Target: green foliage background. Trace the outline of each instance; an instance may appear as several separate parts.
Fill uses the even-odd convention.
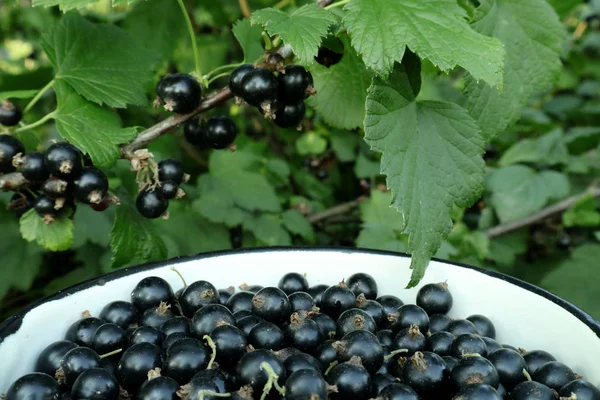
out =
[[[194,58],[181,10],[175,0],[146,0],[11,0],[0,4],[0,96],[24,105],[53,78],[53,87],[24,118],[28,125],[51,113],[50,122],[17,135],[29,150],[44,148],[48,140],[66,138],[84,151],[106,172],[122,204],[100,213],[80,205],[72,220],[66,217],[47,227],[32,211],[19,220],[5,209],[11,194],[0,193],[0,318],[4,318],[32,300],[112,270],[152,260],[230,248],[283,245],[319,245],[350,246],[411,252],[417,277],[432,256],[501,271],[549,289],[600,318],[600,285],[595,282],[600,254],[600,204],[597,198],[584,198],[569,210],[492,239],[488,229],[533,215],[548,206],[585,190],[600,177],[600,0],[572,0],[445,0],[437,2],[380,0],[355,0],[326,12],[307,0],[248,0],[254,24],[244,19],[237,0],[186,1],[198,45],[200,68],[205,73],[226,64],[257,60],[262,54],[261,30],[293,47],[297,61],[311,69],[318,94],[312,99],[302,131],[278,129],[257,111],[230,101],[206,114],[232,116],[240,131],[236,152],[199,150],[186,144],[179,130],[152,143],[149,148],[158,160],[169,157],[180,159],[192,178],[184,187],[186,198],[170,203],[168,220],[148,221],[138,216],[132,204],[137,188],[127,161],[118,159],[118,146],[131,140],[138,132],[166,118],[168,114],[151,108],[155,82],[168,71],[193,72]],[[321,42],[344,53],[340,63],[328,68],[312,62]],[[315,222],[315,215],[341,205],[344,211]],[[210,90],[226,86],[226,77],[211,82]],[[508,29],[495,23],[501,19],[508,21]]]

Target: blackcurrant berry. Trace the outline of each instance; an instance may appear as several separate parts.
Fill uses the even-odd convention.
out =
[[[371,377],[369,373],[363,366],[359,357],[353,357],[350,361],[339,364],[333,367],[326,376],[327,381],[329,384],[337,387],[337,392],[331,393],[329,398],[333,400],[360,400],[370,398],[373,390],[371,381]]]
[[[463,334],[467,334],[469,333],[473,334],[477,334],[477,330],[474,324],[470,321],[462,319],[455,320],[451,320],[446,329],[446,330],[456,336]]]
[[[80,151],[74,146],[65,142],[60,142],[52,145],[48,148],[45,154],[45,164],[46,168],[51,175],[66,180],[70,180],[75,177],[78,176],[82,169],[82,156]]]
[[[22,117],[22,112],[19,106],[5,100],[1,102],[0,109],[0,125],[9,126],[16,126],[21,121]]]
[[[317,307],[320,307],[321,302],[323,293],[326,291],[329,286],[324,284],[321,284],[310,287],[307,292],[307,293],[311,295],[313,298]]]
[[[172,345],[182,339],[185,339],[190,338],[190,335],[181,332],[177,332],[170,335],[164,339],[161,346],[163,350],[163,355],[165,355],[164,351],[168,350]]]
[[[397,309],[394,322],[391,328],[392,332],[396,334],[401,330],[408,328],[412,325],[418,325],[420,332],[428,332],[429,326],[429,318],[426,312],[419,306],[411,304],[408,304],[401,306]]]
[[[29,210],[34,207],[36,198],[29,190],[15,192],[11,198],[7,208],[12,212],[19,218]]]
[[[527,366],[525,361],[519,353],[511,349],[501,348],[489,354],[488,359],[494,366],[499,375],[500,381],[504,387],[510,390],[523,381],[527,380],[525,373],[522,371],[527,371]]]
[[[101,368],[92,368],[81,373],[74,383],[71,392],[71,398],[76,399],[105,400],[117,400],[119,397],[119,385],[113,374],[106,370]]]
[[[288,128],[297,127],[301,122],[304,117],[306,112],[306,108],[303,101],[300,101],[295,103],[285,104],[282,106],[276,108],[274,121],[277,126],[284,128]]]
[[[263,286],[259,285],[252,285],[248,286],[246,285],[242,290],[249,291],[256,294],[257,293],[264,288]]]
[[[195,374],[201,370],[205,369],[209,362],[210,358],[210,354],[201,341],[191,338],[185,338],[179,340],[171,345],[167,351],[163,366],[165,376],[169,376],[177,381],[182,385],[188,383]]]
[[[157,368],[162,368],[161,350],[158,346],[148,343],[140,343],[132,346],[123,353],[117,368],[117,377],[120,384],[127,391],[133,393],[137,392],[138,388],[148,379],[148,372]]]
[[[344,281],[339,284],[328,288],[323,294],[320,308],[331,317],[336,319],[345,311],[355,306],[356,302],[356,297],[352,291],[347,286]]]
[[[200,103],[202,92],[201,87],[197,80],[190,75],[177,73],[168,75],[162,78],[158,83],[156,87],[156,91],[157,95],[164,106],[165,110],[174,112],[180,114],[184,114],[192,112]]]
[[[161,325],[159,329],[163,334],[166,338],[172,334],[177,333],[181,333],[185,334],[189,336],[191,335],[190,321],[187,317],[177,316],[168,320]]]
[[[495,340],[485,336],[481,336],[481,338],[485,343],[487,347],[488,353],[489,354],[499,349],[503,348],[503,346],[501,345]]]
[[[178,196],[179,186],[173,181],[163,181],[161,182],[160,183],[160,191],[165,199],[169,200],[173,199]]]
[[[342,337],[354,330],[366,330],[370,332],[375,333],[377,329],[377,326],[374,320],[365,312],[357,308],[353,308],[343,312],[338,318],[336,331],[338,337]]]
[[[45,181],[42,185],[41,189],[44,194],[52,199],[65,198],[70,194],[71,185],[67,181],[57,178],[51,177]]]
[[[194,399],[211,400],[216,400],[218,399],[214,396],[205,393],[218,393],[218,387],[215,383],[208,379],[202,378],[196,378],[192,379],[188,385],[182,386],[189,391],[188,397],[183,397],[190,400]]]
[[[447,332],[441,331],[435,333],[428,337],[426,342],[425,349],[429,351],[433,352],[441,356],[445,356],[450,355],[452,345],[455,339],[455,336]]]
[[[373,300],[367,300],[365,296],[362,293],[357,296],[356,301],[356,307],[364,312],[370,316],[378,327],[382,325],[383,320],[385,316],[383,308],[377,301]]]
[[[284,364],[286,371],[288,376],[297,371],[302,370],[312,370],[319,373],[323,373],[324,371],[321,365],[317,359],[310,355],[305,353],[298,353],[300,354],[295,354],[285,359]]]
[[[538,382],[532,381],[527,381],[521,383],[514,388],[510,393],[510,400],[556,400],[555,392],[548,387]]]
[[[386,373],[378,373],[371,376],[373,390],[373,395],[378,395],[388,386],[399,382],[396,377]]]
[[[230,74],[229,87],[233,94],[238,97],[243,97],[242,85],[242,81],[245,76],[256,68],[251,64],[243,64],[234,69]]]
[[[99,204],[108,191],[108,180],[105,174],[101,171],[93,167],[84,167],[78,177],[73,181],[73,193],[76,199],[81,202],[87,204]]]
[[[452,370],[451,377],[452,382],[455,388],[459,389],[469,385],[477,383],[490,385],[495,388],[498,387],[499,381],[499,375],[492,363],[486,359],[480,356],[469,356],[462,359],[456,364]]]
[[[255,348],[260,349],[279,350],[283,348],[285,336],[282,330],[276,325],[267,321],[262,321],[252,328],[248,335],[248,342]]]
[[[172,304],[174,303],[174,293],[169,283],[160,277],[153,276],[142,279],[136,286],[131,293],[131,302],[135,305],[138,310],[142,311],[159,306],[161,302]]]
[[[253,315],[251,311],[249,310],[240,310],[233,313],[234,319],[235,317],[236,324],[238,324],[240,320],[246,317],[251,316]]]
[[[458,335],[451,346],[450,355],[455,356],[453,357],[461,358],[465,355],[474,354],[478,354],[485,358],[488,354],[487,347],[485,343],[481,338],[476,335],[472,334],[464,334],[462,335]]]
[[[271,71],[263,68],[257,68],[246,73],[241,80],[241,97],[248,103],[254,106],[261,106],[261,104],[270,102],[274,100],[278,93],[278,81]]]
[[[299,65],[290,65],[286,67],[284,72],[278,76],[279,86],[279,96],[284,102],[289,103],[303,101],[307,96],[307,89],[314,83],[311,74],[303,67]]]
[[[153,328],[158,329],[166,322],[174,317],[174,313],[173,312],[168,304],[163,302],[157,307],[151,308],[146,310],[143,314],[140,321],[142,326],[148,326]]]
[[[304,292],[294,292],[288,296],[292,308],[292,312],[303,311],[311,311],[316,305],[312,297],[308,293]]]
[[[65,339],[72,342],[82,346],[86,346],[91,347],[92,342],[95,332],[100,326],[104,324],[103,320],[93,317],[87,317],[79,320],[73,323],[68,329],[65,335]]]
[[[235,293],[235,289],[234,287],[230,287],[225,289],[220,289],[218,290],[219,298],[219,304],[224,305],[226,305],[229,298]]]
[[[276,287],[266,287],[256,293],[252,300],[252,311],[258,316],[268,321],[276,323],[280,323],[287,320],[291,314],[291,305],[287,296],[282,290]]]
[[[357,330],[349,333],[332,346],[337,350],[339,362],[349,361],[353,357],[360,357],[363,367],[370,373],[375,373],[380,369],[384,361],[384,354],[383,349],[376,336],[370,332],[362,330]]]
[[[311,370],[301,370],[293,373],[287,378],[285,385],[285,394],[286,398],[295,399],[327,399],[328,391],[328,386],[321,373]]]
[[[409,386],[405,384],[399,383],[392,383],[384,388],[379,394],[377,398],[383,400],[420,400],[420,398],[416,392]]]
[[[537,369],[531,376],[533,380],[543,384],[556,391],[558,391],[564,386],[577,378],[573,371],[565,364],[556,361],[552,361],[544,364]]]
[[[78,346],[76,343],[66,340],[60,340],[49,345],[39,354],[34,368],[35,372],[44,373],[53,376],[58,368],[60,367],[61,361],[65,354]]]
[[[255,326],[264,321],[262,318],[252,315],[241,318],[237,322],[236,320],[236,325],[239,329],[243,331],[246,336],[248,336],[251,331]]]
[[[569,383],[561,388],[559,392],[559,398],[568,398],[580,400],[600,400],[600,390],[595,386],[589,382],[581,379],[577,379]]]
[[[453,304],[453,298],[448,288],[447,283],[443,282],[442,283],[432,284],[426,284],[418,291],[416,299],[416,304],[427,312],[428,315],[439,314],[445,314],[449,312]]]
[[[482,315],[476,315],[468,316],[467,320],[473,323],[475,326],[479,335],[491,338],[491,339],[495,339],[496,335],[496,331],[494,325],[490,319]]]
[[[219,393],[226,393],[231,391],[231,379],[220,369],[211,369],[213,368],[203,370],[195,374],[192,380],[197,379],[205,379],[210,381],[216,384]]]
[[[133,324],[137,323],[139,319],[139,314],[132,303],[124,301],[115,301],[105,305],[100,313],[99,318],[109,323],[113,323],[118,325],[125,329],[129,328]]]
[[[216,360],[219,365],[226,367],[235,365],[246,351],[248,342],[245,334],[240,329],[235,326],[229,325],[222,325],[217,327],[209,334],[216,347]]]
[[[161,399],[168,400],[178,400],[179,398],[176,393],[180,388],[180,384],[172,378],[164,376],[160,376],[145,382],[141,385],[136,397],[139,400],[157,400]]]
[[[534,350],[529,352],[525,353],[523,357],[527,365],[527,368],[530,374],[532,374],[542,365],[548,362],[552,361],[556,361],[556,358],[549,353],[545,351],[541,350]]]
[[[20,153],[23,154],[25,153],[25,149],[22,143],[17,139],[11,136],[7,135],[0,135],[0,173],[7,173],[15,171],[15,167],[13,165],[13,157]]]
[[[391,347],[393,342],[394,336],[391,330],[383,330],[383,329],[376,332],[376,335],[381,345],[385,347]]]
[[[444,314],[434,314],[429,316],[430,321],[429,332],[431,334],[447,330],[449,324],[452,320],[450,317]]]
[[[183,168],[181,164],[178,160],[172,159],[164,159],[158,163],[158,174],[160,182],[168,181],[172,181],[179,185],[183,182],[184,177],[184,173]]]
[[[61,368],[65,384],[69,387],[73,387],[72,386],[81,373],[89,369],[101,367],[101,360],[97,353],[91,349],[86,347],[77,347],[67,352],[61,361]]]
[[[207,146],[213,149],[225,149],[234,142],[238,132],[237,126],[235,124],[231,119],[225,116],[213,116],[206,123],[204,140]]]
[[[20,171],[27,180],[34,183],[41,182],[45,180],[49,177],[49,173],[45,167],[45,157],[43,153],[37,152],[31,152],[26,154],[23,158],[23,162]]]
[[[208,304],[197,310],[193,317],[191,326],[193,335],[198,339],[202,339],[204,335],[209,335],[217,326],[225,324],[235,325],[235,319],[230,311],[224,306],[220,304]]]
[[[378,287],[376,281],[372,276],[365,273],[356,273],[347,278],[346,284],[348,287],[357,297],[362,293],[366,299],[373,300],[377,298],[378,291]]]
[[[403,349],[407,352],[400,354],[403,357],[410,357],[418,351],[422,351],[425,350],[427,339],[419,329],[417,325],[411,325],[410,327],[402,330],[394,337],[391,348],[393,350],[398,350]]]
[[[333,338],[336,334],[337,329],[337,325],[335,321],[328,315],[323,313],[311,313],[310,318],[318,324],[323,332],[327,338]]]
[[[57,400],[61,399],[60,389],[58,383],[52,376],[42,373],[31,373],[21,377],[12,384],[6,393],[5,400],[23,400],[28,399],[53,400]]]
[[[284,365],[274,353],[268,350],[259,349],[244,354],[238,363],[236,367],[237,380],[240,385],[251,385],[256,393],[261,393],[265,385],[269,379],[269,374],[260,364],[267,363],[273,370],[278,377],[277,382],[281,387],[286,379],[286,373]]]
[[[384,316],[380,325],[380,329],[391,329],[392,324],[395,319],[396,310],[404,304],[398,297],[391,295],[385,295],[377,298],[376,301],[382,305],[384,312]]]
[[[118,349],[124,349],[126,346],[128,341],[124,330],[119,325],[108,323],[100,326],[96,331],[92,339],[92,348],[99,354],[105,354]]]
[[[278,287],[282,290],[288,295],[289,295],[295,292],[305,292],[309,289],[309,285],[306,277],[298,273],[293,272],[285,274],[279,281]]]
[[[324,46],[319,47],[317,56],[315,56],[315,60],[320,64],[328,68],[340,62],[343,56],[343,53],[339,53],[332,50]]]
[[[453,400],[501,400],[504,398],[494,388],[488,385],[482,384],[474,384],[463,388],[457,393]]]
[[[247,310],[252,311],[252,299],[255,294],[251,292],[245,291],[241,291],[232,295],[227,302],[226,306],[230,309],[231,312],[235,313],[241,310]]]
[[[179,301],[181,307],[184,314],[189,317],[192,317],[197,310],[208,304],[219,304],[219,293],[215,286],[209,282],[202,280],[191,283],[186,287],[180,296]]]
[[[160,347],[164,339],[164,335],[158,330],[154,328],[146,326],[142,326],[134,330],[129,339],[130,345],[133,345],[143,343],[148,343],[153,344]]]
[[[404,367],[402,381],[411,386],[423,399],[436,398],[435,395],[445,391],[448,383],[449,371],[446,364],[441,357],[434,353],[428,352],[417,352],[407,361]]]
[[[442,357],[447,366],[449,371],[452,371],[453,369],[459,361],[460,360],[456,358],[451,356],[444,356]]]
[[[285,329],[285,336],[289,344],[303,352],[312,353],[325,341],[326,337],[318,324],[314,321],[307,318],[307,311],[301,311],[299,312],[295,312],[290,318],[290,322]]]
[[[145,189],[140,192],[136,200],[136,207],[139,213],[144,217],[150,219],[154,219],[160,217],[167,210],[168,206],[168,200],[164,198],[164,197],[160,191]]]
[[[184,135],[187,141],[198,148],[203,149],[207,147],[205,140],[206,136],[206,127],[205,123],[201,121],[197,116],[185,122],[184,127]]]

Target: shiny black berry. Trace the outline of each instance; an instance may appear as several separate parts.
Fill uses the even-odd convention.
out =
[[[140,192],[136,200],[136,207],[139,213],[144,217],[150,219],[154,219],[160,217],[168,209],[168,200],[164,197],[160,191],[156,190],[145,189]]]
[[[314,83],[311,74],[303,67],[299,65],[290,65],[285,68],[285,71],[278,76],[279,86],[279,96],[285,103],[289,103],[303,101],[307,96],[307,89]]]
[[[325,341],[326,337],[318,324],[314,321],[308,318],[307,317],[307,311],[302,311],[296,312],[290,317],[290,322],[285,329],[285,336],[289,344],[301,351],[311,354]]]
[[[518,384],[527,380],[524,371],[527,371],[527,365],[521,354],[511,349],[501,348],[489,354],[487,358],[493,364],[499,375],[500,381],[509,391]]]
[[[257,68],[246,73],[241,80],[241,97],[248,103],[254,106],[261,106],[261,104],[270,102],[274,100],[278,93],[278,81],[271,71],[263,68]]]
[[[285,336],[282,330],[275,324],[267,321],[264,321],[259,323],[251,329],[248,335],[248,343],[252,345],[255,348],[260,349],[279,350],[284,347]]]
[[[335,321],[328,315],[323,313],[311,313],[310,318],[318,324],[323,332],[327,338],[331,338],[335,336],[337,329],[337,325]]]
[[[566,385],[561,388],[559,392],[559,397],[564,398],[568,398],[580,400],[600,400],[600,390],[595,386],[589,382],[581,379],[577,379],[570,382]]]
[[[238,328],[232,325],[222,325],[217,327],[209,334],[216,347],[216,360],[220,366],[234,366],[246,351],[248,342],[245,334]]]
[[[421,332],[427,332],[429,328],[429,318],[426,312],[419,306],[411,304],[406,304],[398,308],[396,312],[395,319],[391,328],[392,332],[396,334],[401,330],[408,328],[412,325],[417,325]]]
[[[429,316],[430,321],[429,332],[432,334],[442,331],[446,331],[449,324],[452,320],[450,317],[444,314],[434,314]]]
[[[252,315],[250,315],[236,320],[236,325],[247,337],[251,331],[255,326],[264,321],[262,318]]]
[[[425,348],[427,350],[435,353],[441,356],[445,356],[450,355],[451,351],[452,345],[455,339],[455,336],[448,332],[441,331],[433,334],[427,338]]]
[[[466,355],[478,354],[485,358],[488,354],[487,347],[485,343],[479,336],[472,334],[464,334],[456,336],[456,337],[451,347],[450,354],[451,355],[457,358],[461,358]]]
[[[386,387],[393,384],[398,383],[398,379],[393,376],[386,373],[378,373],[371,376],[373,391],[373,395],[377,395],[381,393]]]
[[[327,288],[323,294],[320,308],[326,313],[333,318],[336,319],[345,311],[355,306],[356,302],[356,295],[347,287],[346,283],[342,281],[340,284]]]
[[[482,384],[474,384],[465,387],[460,390],[453,398],[453,400],[501,400],[504,398],[494,388],[488,385]]]
[[[379,394],[377,398],[383,400],[420,400],[419,395],[409,386],[405,384],[396,382],[389,385],[384,388]]]
[[[348,287],[357,297],[362,293],[366,299],[375,300],[377,297],[378,292],[378,288],[377,284],[375,280],[372,276],[365,273],[356,273],[347,278],[346,284]]]
[[[510,393],[510,400],[556,400],[557,398],[554,391],[548,387],[538,382],[532,381],[526,381],[516,386]]]
[[[324,284],[320,284],[318,285],[312,286],[308,289],[307,293],[311,295],[313,298],[317,307],[320,307],[321,299],[322,301],[322,296],[325,291],[329,286]]]
[[[398,297],[391,295],[384,295],[377,298],[376,300],[383,308],[384,316],[380,325],[380,329],[390,329],[393,323],[396,310],[404,304]]]
[[[9,102],[5,100],[1,102],[0,109],[0,125],[9,126],[15,126],[21,121],[22,117],[22,112],[18,105]]]
[[[101,367],[101,360],[98,354],[90,348],[84,347],[77,347],[67,352],[61,361],[61,369],[65,384],[69,387],[71,387],[79,376],[85,371],[94,368]]]
[[[391,349],[394,350],[398,350],[402,349],[407,351],[400,354],[403,357],[410,357],[416,352],[425,350],[427,340],[423,333],[419,329],[417,325],[412,325],[408,328],[402,329],[393,339]]]
[[[337,337],[343,337],[348,333],[355,330],[366,330],[375,333],[377,329],[377,326],[374,320],[365,312],[357,308],[353,308],[343,312],[339,317],[337,323]]]
[[[324,371],[321,365],[318,360],[314,357],[308,354],[304,353],[299,353],[288,357],[285,359],[284,364],[288,376],[297,371],[302,370],[312,370],[319,373],[323,373]]]
[[[455,320],[451,320],[446,329],[446,330],[456,336],[463,334],[467,334],[469,333],[473,334],[477,334],[477,330],[474,324],[468,320],[460,319]]]
[[[320,373],[313,370],[302,370],[292,373],[287,379],[285,385],[285,397],[291,399],[327,399],[328,391],[328,386]]]
[[[453,298],[448,288],[447,283],[443,282],[442,283],[428,284],[425,285],[418,291],[416,299],[416,304],[427,312],[428,315],[439,314],[445,314],[449,312],[453,304]]]
[[[20,153],[23,154],[25,153],[25,149],[23,145],[19,140],[8,135],[0,135],[0,173],[7,173],[15,171],[15,167],[13,165],[13,157]]]
[[[447,366],[449,371],[452,371],[453,369],[459,361],[460,360],[456,358],[451,356],[444,356],[442,357]]]
[[[343,52],[339,53],[332,50],[324,46],[319,47],[317,56],[315,56],[315,60],[320,64],[328,68],[340,62],[343,56]]]
[[[105,305],[100,313],[99,318],[109,323],[113,323],[118,325],[125,329],[129,328],[133,324],[137,322],[139,318],[139,313],[132,303],[124,301],[115,301]]]
[[[231,312],[235,313],[242,310],[247,310],[252,311],[252,298],[254,297],[254,293],[246,291],[241,291],[232,295],[227,302],[226,306],[230,309]]]
[[[234,287],[231,287],[223,289],[218,289],[219,299],[219,304],[226,305],[229,298],[235,293],[235,289]]]
[[[211,369],[213,368],[203,370],[195,374],[192,380],[197,379],[203,379],[208,380],[214,383],[217,387],[219,393],[226,393],[231,391],[231,385],[233,378],[229,374],[225,374],[222,369]]]
[[[527,368],[530,374],[533,374],[539,367],[548,362],[552,361],[556,361],[556,358],[549,353],[543,350],[535,350],[525,353],[523,357],[527,365]]]
[[[468,321],[472,322],[475,326],[479,335],[495,339],[496,333],[495,327],[491,320],[485,316],[476,314],[477,315],[472,315],[466,318]]]
[[[282,387],[286,379],[286,371],[282,361],[271,351],[262,349],[258,349],[247,353],[241,358],[236,367],[237,380],[239,385],[251,385],[256,393],[261,393],[269,378],[268,372],[260,365],[266,362],[273,370],[278,377],[277,382]]]
[[[108,191],[108,180],[105,174],[101,171],[93,167],[84,167],[73,183],[73,193],[76,199],[81,202],[87,204],[95,203],[96,204],[100,203]]]
[[[174,181],[161,181],[160,184],[160,191],[164,198],[168,200],[172,199],[176,197],[178,193],[179,187]]]
[[[184,135],[187,141],[198,148],[201,149],[208,147],[205,141],[206,135],[206,127],[205,123],[201,121],[197,116],[185,122],[184,127]]]
[[[531,376],[533,380],[543,384],[556,391],[559,391],[563,386],[577,378],[573,371],[565,364],[555,361],[551,361],[540,366]]]
[[[173,304],[174,300],[174,293],[169,283],[160,277],[153,276],[142,279],[133,290],[131,294],[131,302],[135,305],[138,310],[142,311],[159,306],[162,301],[168,304]]]
[[[390,348],[391,347],[393,342],[394,336],[391,330],[383,330],[383,329],[376,332],[376,335],[379,341],[382,346]]]
[[[58,178],[51,177],[44,182],[41,187],[42,192],[47,196],[53,199],[66,198],[70,193],[72,185],[66,181]]]
[[[161,350],[158,346],[148,343],[141,343],[132,346],[123,353],[117,368],[117,377],[120,384],[127,392],[135,393],[138,389],[148,378],[148,372],[157,368],[162,368]]]
[[[288,296],[292,308],[292,312],[303,311],[311,311],[316,305],[311,295],[305,292],[294,292]]]
[[[225,149],[234,142],[238,133],[238,129],[233,120],[225,116],[214,116],[207,120],[204,132],[205,133],[204,140],[207,146],[213,149]]]
[[[179,340],[171,345],[168,349],[163,363],[164,371],[164,375],[174,379],[183,385],[189,382],[196,373],[206,368],[210,359],[210,354],[206,347],[199,340],[191,338],[185,338]]]
[[[179,301],[183,314],[191,318],[197,310],[208,304],[219,304],[219,293],[215,286],[209,282],[202,280],[191,283],[186,287],[180,296]]]
[[[172,378],[164,376],[161,376],[145,382],[141,385],[136,397],[139,400],[180,400],[176,393],[180,388],[180,384]]]
[[[172,334],[165,338],[161,345],[161,346],[163,350],[163,356],[166,355],[165,351],[169,350],[170,347],[175,343],[182,339],[185,339],[190,338],[190,335],[185,333],[179,332]]]
[[[140,322],[142,326],[148,326],[153,328],[158,329],[166,322],[171,319],[174,318],[174,314],[169,305],[163,302],[159,304],[159,306],[148,309],[143,313]]]
[[[495,340],[485,336],[480,336],[481,338],[485,343],[487,347],[488,353],[489,354],[499,349],[503,348],[503,346]]]
[[[41,182],[45,180],[49,177],[49,173],[45,167],[45,157],[43,153],[37,152],[31,152],[26,154],[23,158],[23,162],[20,171],[27,180],[34,183]]]
[[[233,94],[239,97],[243,97],[242,84],[242,80],[247,74],[256,68],[251,64],[244,64],[239,66],[231,72],[230,77],[229,83],[229,87]]]
[[[159,331],[161,331],[165,337],[167,337],[175,333],[181,333],[185,334],[189,336],[191,335],[190,321],[187,317],[177,316],[166,321],[160,326]]]
[[[100,355],[108,353],[120,349],[124,349],[127,345],[128,341],[124,330],[118,325],[110,323],[102,325],[96,330],[92,339],[92,348]]]
[[[309,289],[309,285],[306,277],[298,273],[293,272],[285,274],[279,281],[278,287],[282,290],[288,295],[289,295],[295,292],[305,292]]]
[[[58,368],[60,367],[62,359],[67,352],[77,347],[77,344],[68,340],[62,340],[50,344],[39,354],[34,368],[35,372],[44,373],[53,376]]]
[[[113,374],[106,370],[101,368],[93,368],[83,372],[75,381],[71,390],[71,399],[116,400],[119,398],[119,385]]]
[[[276,323],[280,323],[287,320],[291,314],[291,305],[287,296],[282,290],[276,287],[266,287],[256,293],[252,300],[252,311],[258,316],[268,321]]]
[[[287,128],[297,127],[301,122],[304,117],[306,112],[306,108],[303,101],[300,101],[295,103],[285,104],[281,106],[276,108],[274,121],[276,125],[280,127]]]
[[[205,335],[209,335],[217,326],[225,324],[235,325],[236,323],[234,316],[226,307],[220,304],[209,304],[200,308],[193,316],[191,326],[193,335],[198,339],[202,339]]]
[[[499,379],[499,375],[492,363],[486,359],[480,356],[470,356],[462,359],[456,364],[452,370],[451,377],[452,382],[455,388],[459,389],[474,383],[486,384],[496,388],[500,382]]]
[[[164,106],[165,110],[181,114],[191,113],[200,103],[202,92],[201,87],[197,80],[190,75],[177,73],[179,74],[171,74],[164,77],[159,81],[156,87],[156,92],[161,102]]]
[[[103,320],[93,317],[87,317],[79,320],[73,323],[68,329],[65,335],[65,339],[72,342],[82,346],[86,346],[91,347],[91,346],[95,332],[100,326],[104,324]]]
[[[187,398],[191,399],[214,400],[218,399],[214,396],[209,395],[206,393],[219,393],[217,384],[208,379],[204,378],[193,378],[185,388],[189,389],[189,394]]]
[[[326,376],[327,382],[331,385],[337,387],[337,392],[331,393],[329,398],[333,400],[361,400],[370,398],[373,390],[370,373],[363,367],[359,357],[353,357],[350,361],[339,364],[333,367]]]
[[[423,399],[436,398],[435,395],[446,390],[448,384],[449,372],[446,364],[441,357],[434,353],[428,352],[416,352],[407,362],[403,369],[402,381],[411,386]]]
[[[145,343],[153,344],[160,347],[164,339],[164,335],[157,329],[151,327],[145,326],[141,326],[134,331],[129,338],[130,345]]]
[[[337,350],[338,356],[338,360],[342,362],[350,360],[353,357],[360,357],[362,365],[369,373],[375,373],[380,369],[384,361],[384,351],[376,336],[370,332],[362,330],[357,330],[349,333],[339,341],[332,345]]]
[[[184,177],[184,173],[182,165],[178,160],[172,159],[164,159],[158,163],[158,174],[160,182],[168,181],[172,181],[179,185],[183,182]]]
[[[61,399],[59,386],[57,382],[52,376],[41,373],[31,373],[21,377],[12,384],[6,393],[5,400],[24,400],[29,399],[38,400],[57,400]]]
[[[78,176],[82,169],[82,159],[81,152],[74,146],[65,142],[60,142],[52,145],[48,148],[45,154],[45,166],[49,173],[54,176],[65,180],[69,180]]]

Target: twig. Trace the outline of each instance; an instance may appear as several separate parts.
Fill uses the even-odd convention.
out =
[[[248,5],[247,0],[239,0],[239,4],[242,12],[245,18],[249,18],[251,17],[251,13]]]
[[[316,223],[326,219],[330,217],[346,213],[359,205],[364,199],[362,196],[357,199],[349,202],[339,204],[321,212],[318,212],[308,216],[307,218],[310,223]]]
[[[21,173],[14,172],[0,176],[0,191],[4,191],[15,190],[27,184],[28,182]]]
[[[484,232],[488,238],[495,238],[541,221],[555,214],[563,212],[575,204],[580,200],[588,196],[594,198],[600,197],[600,186],[593,185],[582,193],[569,197],[559,202],[544,209],[537,213],[527,217],[514,221],[496,226],[487,230]]]

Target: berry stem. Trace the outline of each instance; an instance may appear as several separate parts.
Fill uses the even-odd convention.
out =
[[[213,397],[221,397],[219,398],[231,397],[231,393],[218,393],[213,391],[207,390],[200,390],[198,400],[204,400],[207,396],[208,398]]]
[[[532,378],[528,371],[524,368],[522,372],[523,372],[523,374],[528,381],[532,381]]]
[[[180,7],[184,16],[192,44],[194,58],[197,78],[199,78],[202,76],[201,71],[199,59],[198,49],[194,29],[186,7],[185,6],[182,0],[177,0]]]
[[[265,400],[268,394],[273,387],[283,396],[285,396],[285,388],[281,387],[278,383],[279,376],[275,372],[271,366],[267,362],[263,362],[260,364],[260,368],[265,370],[269,376],[267,382],[264,387],[262,396],[261,396],[260,400]]]
[[[328,374],[338,363],[337,361],[333,361],[328,367],[324,374],[324,375],[328,375]]]
[[[221,71],[225,71],[232,70],[243,64],[244,63],[231,63],[233,64],[229,64],[218,67],[209,72],[205,75],[204,74],[204,78],[208,79],[218,73],[221,73]]]
[[[170,269],[177,274],[182,281],[185,289],[188,286],[186,281],[182,274],[179,272],[177,268],[173,267],[170,268]]]
[[[206,369],[210,370],[211,369],[216,358],[217,349],[215,344],[211,337],[208,335],[204,335],[203,338],[211,349],[212,350],[211,357]]]
[[[263,32],[262,30],[261,35],[265,43],[265,49],[268,51],[272,49],[272,43],[270,38],[268,34],[264,31]]]
[[[282,8],[286,6],[290,3],[290,0],[281,0],[273,6],[273,8],[278,9]]]
[[[39,120],[35,122],[28,125],[26,125],[15,130],[14,133],[19,133],[27,131],[35,128],[42,125],[48,121],[49,120],[55,117],[55,116],[57,112],[56,110],[52,112],[43,117]]]
[[[113,355],[115,355],[123,351],[123,349],[117,349],[115,350],[105,354],[100,355],[99,357],[102,359],[109,357]]]
[[[407,353],[408,351],[408,349],[399,349],[397,350],[391,352],[391,353],[384,357],[384,360],[388,360],[399,354],[403,353]]]
[[[55,80],[51,80],[46,86],[41,89],[40,90],[32,100],[28,103],[23,112],[26,113],[30,110],[45,93],[53,86]]]
[[[219,74],[213,77],[207,81],[207,84],[208,86],[213,82],[218,79],[223,77],[231,75],[230,74],[230,72],[226,72]]]
[[[240,8],[244,16],[244,17],[249,19],[251,16],[251,12],[247,2],[247,0],[239,0],[239,2]]]
[[[352,0],[344,0],[337,2],[323,8],[326,10],[329,10],[335,8],[343,6],[351,1]]]

